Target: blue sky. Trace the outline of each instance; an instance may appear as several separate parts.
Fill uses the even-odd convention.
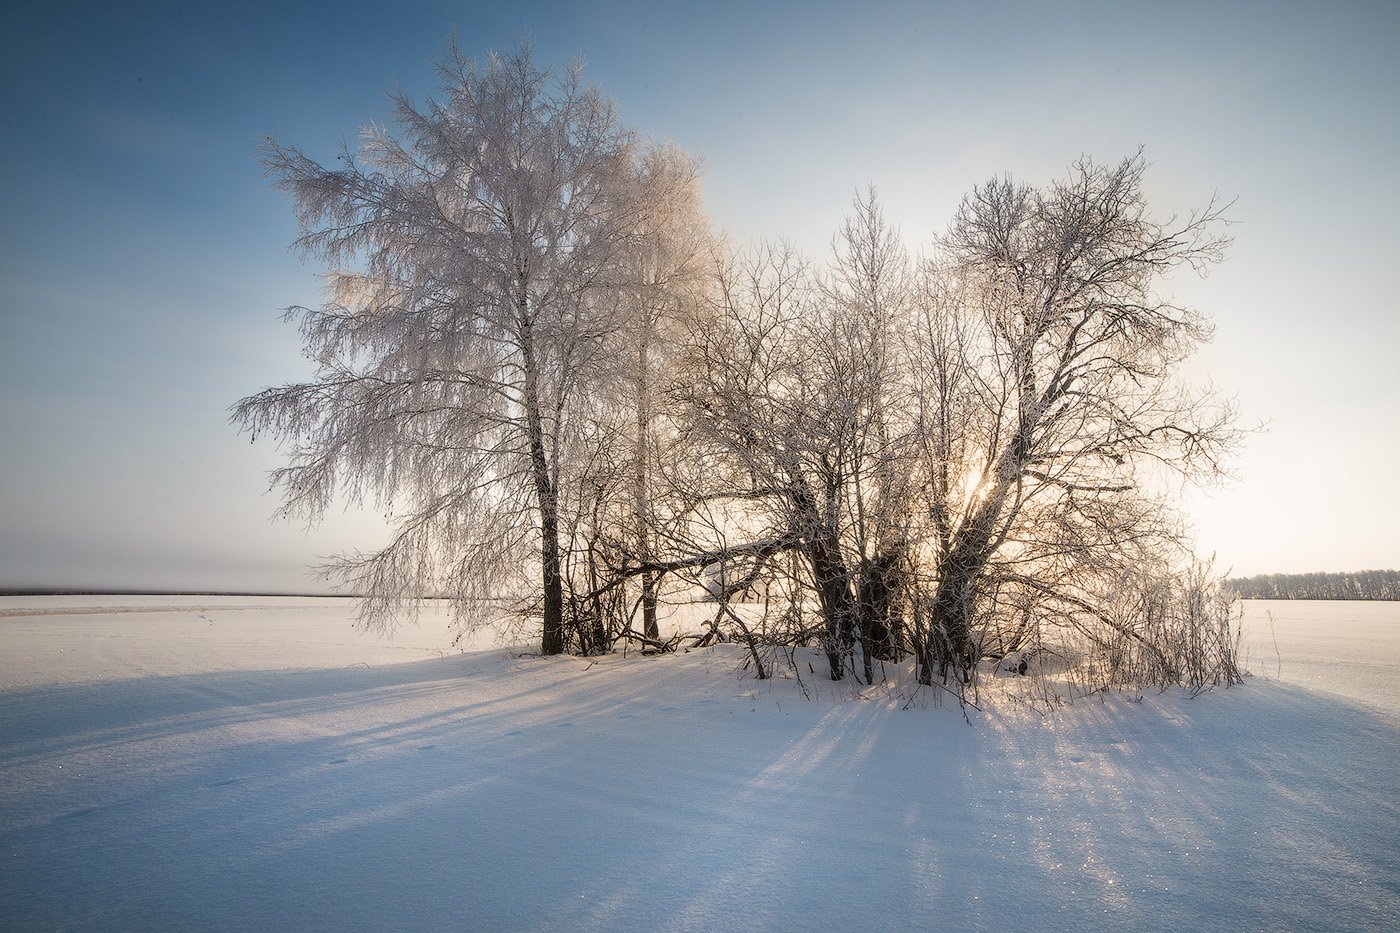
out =
[[[453,27],[470,52],[507,47],[528,30],[543,60],[586,59],[586,75],[615,97],[627,122],[703,156],[711,217],[738,241],[781,234],[819,255],[857,188],[873,182],[912,247],[928,243],[969,187],[999,172],[1043,184],[1083,153],[1107,162],[1147,147],[1150,201],[1164,213],[1187,210],[1216,194],[1236,199],[1231,258],[1208,279],[1173,281],[1176,291],[1215,318],[1218,338],[1194,368],[1238,398],[1248,420],[1271,422],[1239,459],[1235,486],[1189,499],[1203,547],[1240,573],[1400,566],[1399,305],[1393,285],[1400,203],[1400,4],[983,3],[829,4],[345,4],[20,4],[1,31],[0,262],[0,586],[307,589],[306,565],[345,546],[374,544],[380,518],[346,512],[313,529],[267,521],[277,502],[263,490],[276,450],[238,437],[225,419],[229,403],[262,387],[307,375],[293,328],[280,322],[278,308],[317,301],[317,269],[292,256],[293,213],[262,176],[253,153],[260,133],[325,154],[367,122],[388,116],[384,91],[396,84],[420,98],[434,89],[430,62]]]

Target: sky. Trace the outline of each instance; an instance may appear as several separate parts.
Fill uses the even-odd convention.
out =
[[[0,586],[318,592],[308,569],[327,555],[379,542],[384,518],[347,507],[315,527],[276,521],[265,473],[281,461],[274,444],[237,435],[226,411],[239,397],[311,374],[282,307],[318,302],[320,268],[288,251],[297,230],[289,203],[269,186],[254,155],[262,135],[329,157],[364,124],[389,118],[386,91],[398,86],[420,101],[436,89],[431,64],[452,30],[471,54],[506,48],[528,33],[542,61],[585,60],[585,76],[615,98],[627,124],[703,158],[708,212],[737,244],[778,235],[821,257],[857,189],[872,183],[912,249],[929,245],[970,187],[1000,173],[1044,185],[1083,154],[1108,163],[1145,149],[1148,201],[1159,214],[1183,213],[1217,195],[1232,202],[1230,256],[1208,278],[1175,277],[1168,288],[1213,319],[1217,333],[1189,373],[1237,400],[1244,424],[1261,426],[1235,461],[1232,484],[1182,495],[1203,551],[1237,574],[1400,567],[1400,305],[1392,274],[1400,251],[1400,3],[1366,3],[771,3],[347,3],[19,3],[0,36],[0,465]]]

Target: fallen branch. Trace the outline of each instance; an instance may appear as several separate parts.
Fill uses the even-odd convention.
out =
[[[629,627],[618,632],[613,639],[614,646],[620,640],[625,640],[639,642],[645,646],[651,647],[664,653],[668,653],[674,651],[683,636],[677,635],[664,641],[652,638],[637,632],[629,626]]]

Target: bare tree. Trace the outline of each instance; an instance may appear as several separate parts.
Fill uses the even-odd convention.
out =
[[[725,498],[740,508],[732,524],[746,525],[749,539],[782,543],[765,554],[791,548],[802,556],[804,579],[787,582],[810,593],[823,619],[820,638],[834,680],[844,676],[846,659],[860,641],[870,677],[869,660],[889,633],[876,634],[873,614],[861,610],[862,573],[869,579],[876,549],[892,536],[879,517],[889,513],[889,438],[883,419],[888,321],[884,320],[888,273],[869,266],[870,255],[855,250],[888,248],[877,219],[875,243],[850,227],[838,255],[852,280],[821,283],[806,261],[784,246],[768,246],[731,261],[721,267],[713,322],[693,349],[700,357],[688,395],[691,433],[710,462],[711,499]],[[861,214],[860,224],[877,217]]]
[[[318,371],[314,381],[265,390],[236,404],[232,418],[255,435],[270,432],[291,443],[289,462],[272,476],[285,498],[283,512],[317,518],[342,491],[394,512],[397,524],[392,540],[378,553],[340,557],[330,570],[365,595],[365,622],[387,624],[407,600],[446,591],[465,614],[524,581],[519,568],[534,568],[533,603],[543,618],[541,650],[552,655],[585,637],[565,616],[560,497],[573,488],[600,438],[586,427],[590,388],[609,364],[606,337],[620,327],[619,303],[611,299],[620,254],[644,223],[647,204],[637,195],[634,166],[637,143],[601,92],[582,83],[578,66],[560,73],[537,65],[523,42],[511,54],[473,62],[453,46],[440,63],[441,96],[422,107],[395,93],[393,129],[371,126],[362,131],[358,153],[344,147],[334,166],[322,166],[295,148],[267,140],[261,150],[264,167],[293,198],[303,230],[297,249],[331,265],[325,306],[290,309]]]
[[[823,275],[784,247],[766,247],[721,268],[713,326],[696,342],[690,428],[710,466],[708,497],[735,503],[750,540],[801,555],[800,581],[823,619],[817,638],[837,679],[858,643],[869,682],[871,659],[914,653],[922,683],[954,673],[968,683],[980,659],[1036,646],[1054,634],[1061,645],[1079,639],[1149,679],[1198,683],[1211,671],[1233,677],[1227,637],[1202,638],[1224,615],[1196,610],[1216,587],[1192,562],[1188,538],[1168,499],[1172,482],[1212,480],[1239,436],[1230,404],[1179,383],[1180,365],[1211,332],[1204,318],[1159,293],[1163,276],[1182,267],[1202,271],[1220,258],[1226,245],[1216,204],[1182,219],[1157,220],[1148,213],[1142,191],[1143,160],[1139,156],[1107,168],[1083,160],[1065,180],[1038,190],[1000,178],[972,191],[932,255],[914,273],[872,194],[864,195],[834,241],[833,262]],[[799,621],[779,637],[802,642],[813,634]],[[1216,654],[1182,648],[1185,634]]]
[[[907,327],[911,310],[909,258],[871,187],[854,199],[851,212],[833,239],[831,263],[822,289],[835,339],[830,356],[844,359],[841,383],[850,417],[847,427],[850,461],[849,480],[845,485],[847,521],[842,543],[854,576],[856,625],[867,683],[873,680],[872,662],[876,659],[894,660],[901,656],[903,636],[900,608],[911,547],[909,515],[910,473],[915,461],[907,409],[910,398],[907,382],[899,377],[906,367],[898,335]]]
[[[1220,259],[1225,243],[1216,204],[1180,220],[1155,220],[1147,212],[1142,189],[1143,159],[1139,156],[1108,168],[1081,160],[1066,179],[1039,190],[998,178],[972,191],[924,271],[921,304],[911,340],[923,452],[928,595],[913,637],[924,681],[952,667],[966,676],[983,650],[976,632],[994,619],[1017,618],[1001,648],[1013,647],[1047,618],[1075,626],[1116,623],[1106,607],[1116,582],[1139,567],[1165,560],[1182,538],[1160,491],[1163,474],[1199,480],[1216,474],[1237,436],[1230,406],[1177,384],[1178,366],[1211,331],[1204,318],[1158,294],[1161,277],[1180,266],[1201,270]]]
[[[623,363],[623,379],[632,425],[624,434],[630,454],[631,540],[624,561],[643,566],[657,560],[656,532],[667,520],[658,511],[662,497],[656,478],[664,460],[678,454],[673,433],[657,422],[667,415],[668,383],[683,375],[679,369],[685,335],[704,325],[699,316],[712,280],[714,239],[701,203],[698,162],[673,145],[650,147],[636,163],[634,185],[646,195],[650,207],[623,257],[622,300],[628,313],[626,326],[620,331],[618,360]],[[640,575],[640,603],[645,637],[658,639],[658,574],[647,570]]]
[[[836,680],[860,657],[869,683],[873,660],[915,655],[921,681],[971,675],[981,657],[1024,649],[1058,626],[1109,652],[1110,668],[1196,681],[1234,667],[1167,642],[1226,617],[1205,605],[1203,572],[1176,573],[1188,551],[1162,481],[1213,477],[1237,436],[1229,405],[1177,383],[1179,366],[1210,331],[1205,319],[1158,293],[1164,274],[1217,262],[1225,246],[1216,204],[1183,219],[1155,220],[1144,205],[1141,156],[1108,168],[1082,160],[1065,180],[1038,190],[998,178],[971,192],[931,257],[912,265],[871,190],[857,199],[823,271],[780,244],[729,256],[716,250],[701,208],[696,161],[673,147],[641,144],[579,72],[537,67],[527,46],[477,64],[453,48],[441,62],[442,98],[421,108],[396,94],[394,130],[371,125],[332,168],[271,140],[261,150],[266,169],[293,198],[304,231],[297,248],[330,264],[326,304],[289,310],[318,369],[314,381],[269,389],[238,402],[232,416],[245,429],[290,441],[289,463],[272,475],[287,514],[318,518],[341,493],[394,513],[396,533],[381,551],[339,558],[328,570],[364,594],[363,620],[385,625],[422,595],[450,594],[462,619],[484,604],[542,616],[542,652],[609,650],[622,637],[660,647],[658,591],[667,574],[711,578],[719,608],[710,629],[733,623],[762,672],[761,643],[821,644]],[[789,600],[780,623],[745,621],[729,601],[768,580]]]

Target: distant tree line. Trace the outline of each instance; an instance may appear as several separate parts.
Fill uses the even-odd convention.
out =
[[[1358,600],[1400,600],[1400,570],[1365,570],[1363,571],[1335,573],[1269,574],[1231,579],[1225,584],[1228,590],[1242,599]]]
[[[477,62],[452,49],[440,64],[441,96],[423,106],[397,94],[392,126],[370,126],[329,164],[269,139],[261,150],[265,168],[294,202],[303,232],[296,248],[329,265],[323,306],[291,309],[316,378],[255,393],[233,407],[235,423],[286,444],[289,462],[272,474],[287,516],[316,520],[343,496],[384,510],[396,527],[382,550],[337,558],[328,572],[361,593],[365,625],[391,627],[425,595],[447,594],[465,628],[502,614],[539,623],[541,654],[599,654],[630,643],[655,652],[731,639],[747,645],[760,678],[784,650],[806,646],[824,651],[831,679],[873,680],[873,663],[913,660],[920,682],[969,682],[981,662],[1074,642],[1105,679],[1200,684],[1234,679],[1230,614],[1162,495],[1162,477],[1210,481],[1238,438],[1230,405],[1177,379],[1181,365],[1212,332],[1208,319],[1158,293],[1162,277],[1215,264],[1226,246],[1220,206],[1160,219],[1146,207],[1141,155],[1105,166],[1083,158],[1060,180],[1035,188],[1000,175],[973,189],[924,255],[909,255],[872,190],[857,196],[823,263],[781,242],[734,250],[712,228],[703,210],[697,161],[672,145],[658,145],[620,123],[612,102],[572,71],[540,67],[525,47]],[[662,632],[658,607],[706,585],[714,606],[698,631]]]

